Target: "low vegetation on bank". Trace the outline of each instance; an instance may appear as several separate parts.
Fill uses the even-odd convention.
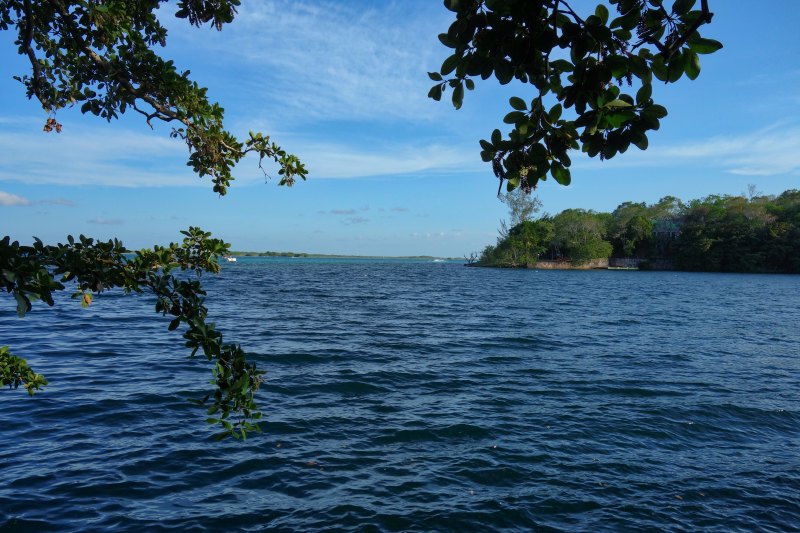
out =
[[[475,264],[479,266],[491,266],[525,268],[541,261],[556,261],[577,265],[602,258],[630,258],[643,269],[658,264],[669,264],[680,270],[735,272],[771,272],[800,273],[800,190],[789,190],[778,196],[759,195],[752,190],[745,196],[714,195],[684,203],[676,197],[668,196],[653,204],[625,202],[610,213],[579,209],[567,209],[554,216],[546,215],[533,219],[515,214],[515,207],[511,202],[512,224],[510,229],[503,225],[496,245],[486,247]]]

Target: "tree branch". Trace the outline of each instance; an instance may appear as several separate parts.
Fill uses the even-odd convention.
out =
[[[66,7],[58,0],[47,0],[50,4],[59,14],[63,22],[68,29],[72,37],[90,60],[116,81],[135,98],[139,98],[149,104],[158,113],[147,115],[149,119],[156,118],[165,122],[169,122],[177,120],[191,128],[195,125],[187,118],[183,118],[170,108],[151,96],[136,89],[128,78],[122,75],[120,71],[114,71],[108,61],[101,56],[87,44],[85,40],[78,31]],[[143,111],[136,109],[141,113]]]
[[[701,0],[701,10],[702,14],[698,18],[686,31],[682,36],[669,46],[666,50],[662,50],[661,53],[665,59],[670,59],[677,49],[678,51],[697,30],[701,25],[711,22],[714,14],[710,12],[707,0]]]
[[[33,15],[30,0],[24,0],[25,20],[25,37],[23,42],[24,48],[32,66],[34,75],[33,90],[39,100],[45,105],[43,96],[41,93],[41,81],[43,76],[41,66],[31,44],[33,40]]]

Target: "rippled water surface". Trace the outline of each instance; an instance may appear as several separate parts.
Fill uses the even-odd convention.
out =
[[[50,379],[51,386],[31,399],[21,391],[0,390],[0,531],[164,530],[387,531],[469,530],[610,531],[629,530],[800,531],[800,277],[778,276],[591,271],[560,272],[470,269],[455,263],[241,259],[207,281],[210,311],[228,339],[240,342],[269,374],[259,399],[265,413],[264,433],[242,442],[214,442],[203,411],[187,401],[205,395],[211,371],[203,359],[189,359],[178,335],[166,331],[168,319],[154,314],[150,298],[103,293],[87,311],[67,298],[17,320],[10,297],[0,302],[0,340]]]

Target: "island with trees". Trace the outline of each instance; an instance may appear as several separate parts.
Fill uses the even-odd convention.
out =
[[[502,223],[496,245],[487,246],[473,265],[518,268],[586,268],[599,267],[731,272],[800,273],[800,190],[788,190],[777,196],[760,195],[751,187],[748,195],[714,195],[684,203],[674,196],[668,196],[653,204],[625,202],[609,213],[580,209],[567,209],[553,216],[547,214],[533,219],[539,201],[520,194],[509,193],[503,197],[510,209],[511,224]]]

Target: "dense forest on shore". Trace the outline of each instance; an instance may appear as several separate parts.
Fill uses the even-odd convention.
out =
[[[746,196],[714,195],[684,203],[676,197],[668,196],[653,204],[625,202],[610,213],[579,209],[567,209],[554,216],[548,215],[531,218],[538,206],[521,211],[511,203],[512,223],[510,229],[503,223],[496,245],[485,247],[476,264],[480,266],[525,267],[539,261],[567,261],[578,264],[601,258],[639,258],[640,268],[652,267],[656,261],[672,264],[678,270],[736,272],[773,272],[800,273],[800,190],[788,190],[778,196],[759,195],[752,191]]]

